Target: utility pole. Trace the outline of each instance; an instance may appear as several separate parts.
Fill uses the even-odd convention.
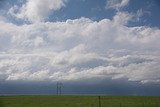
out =
[[[99,103],[99,107],[101,107],[101,99],[99,95],[98,97]]]

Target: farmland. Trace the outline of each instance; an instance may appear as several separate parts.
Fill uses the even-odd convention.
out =
[[[101,96],[99,101],[99,97],[97,96],[62,96],[64,95],[58,96],[49,96],[45,95],[43,96],[37,95],[35,96],[1,96],[0,99],[0,107],[100,107],[98,106],[103,107],[160,107],[160,97],[156,97],[132,96]]]

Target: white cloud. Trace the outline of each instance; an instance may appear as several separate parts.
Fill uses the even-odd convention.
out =
[[[116,24],[123,25],[127,25],[129,20],[130,22],[132,18],[133,20],[134,15],[132,14],[130,14],[126,12],[117,12],[115,16],[113,18],[114,23]]]
[[[17,80],[30,81],[43,81],[72,80],[77,80],[101,78],[109,78],[114,79],[125,78],[131,81],[137,81],[142,83],[146,83],[150,82],[155,83],[159,83],[160,73],[160,67],[159,69],[160,61],[160,52],[157,50],[160,50],[160,41],[159,43],[160,35],[160,29],[142,26],[140,27],[128,27],[124,25],[130,20],[130,17],[125,20],[119,20],[118,15],[123,15],[126,19],[126,13],[117,13],[113,20],[105,19],[98,21],[93,21],[87,18],[83,18],[72,20],[68,20],[64,22],[43,22],[26,25],[18,26],[13,24],[0,21],[0,80],[7,81]]]
[[[55,11],[60,9],[66,5],[64,4],[68,1],[66,0],[27,0],[25,4],[23,5],[21,6],[23,7],[19,7],[16,5],[11,8],[10,9],[8,13],[13,16],[18,18],[27,20],[31,22],[38,22],[45,21],[48,17],[48,16],[51,11]]]
[[[128,5],[128,4],[130,0],[107,0],[106,3],[106,9],[110,9],[109,8],[118,10]]]

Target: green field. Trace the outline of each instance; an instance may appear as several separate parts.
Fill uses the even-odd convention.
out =
[[[160,107],[160,97],[149,97],[131,96],[101,96],[100,99],[100,106],[99,103],[99,97],[97,96],[1,96],[0,99],[0,107],[100,107],[98,106],[103,107]]]

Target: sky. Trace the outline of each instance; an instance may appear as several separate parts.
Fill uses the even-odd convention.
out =
[[[155,96],[160,95],[160,33],[160,16],[159,12],[160,8],[160,0],[0,0],[0,95],[32,94],[56,94],[56,82],[63,82],[62,91],[63,94],[93,94],[116,95],[151,95]]]

